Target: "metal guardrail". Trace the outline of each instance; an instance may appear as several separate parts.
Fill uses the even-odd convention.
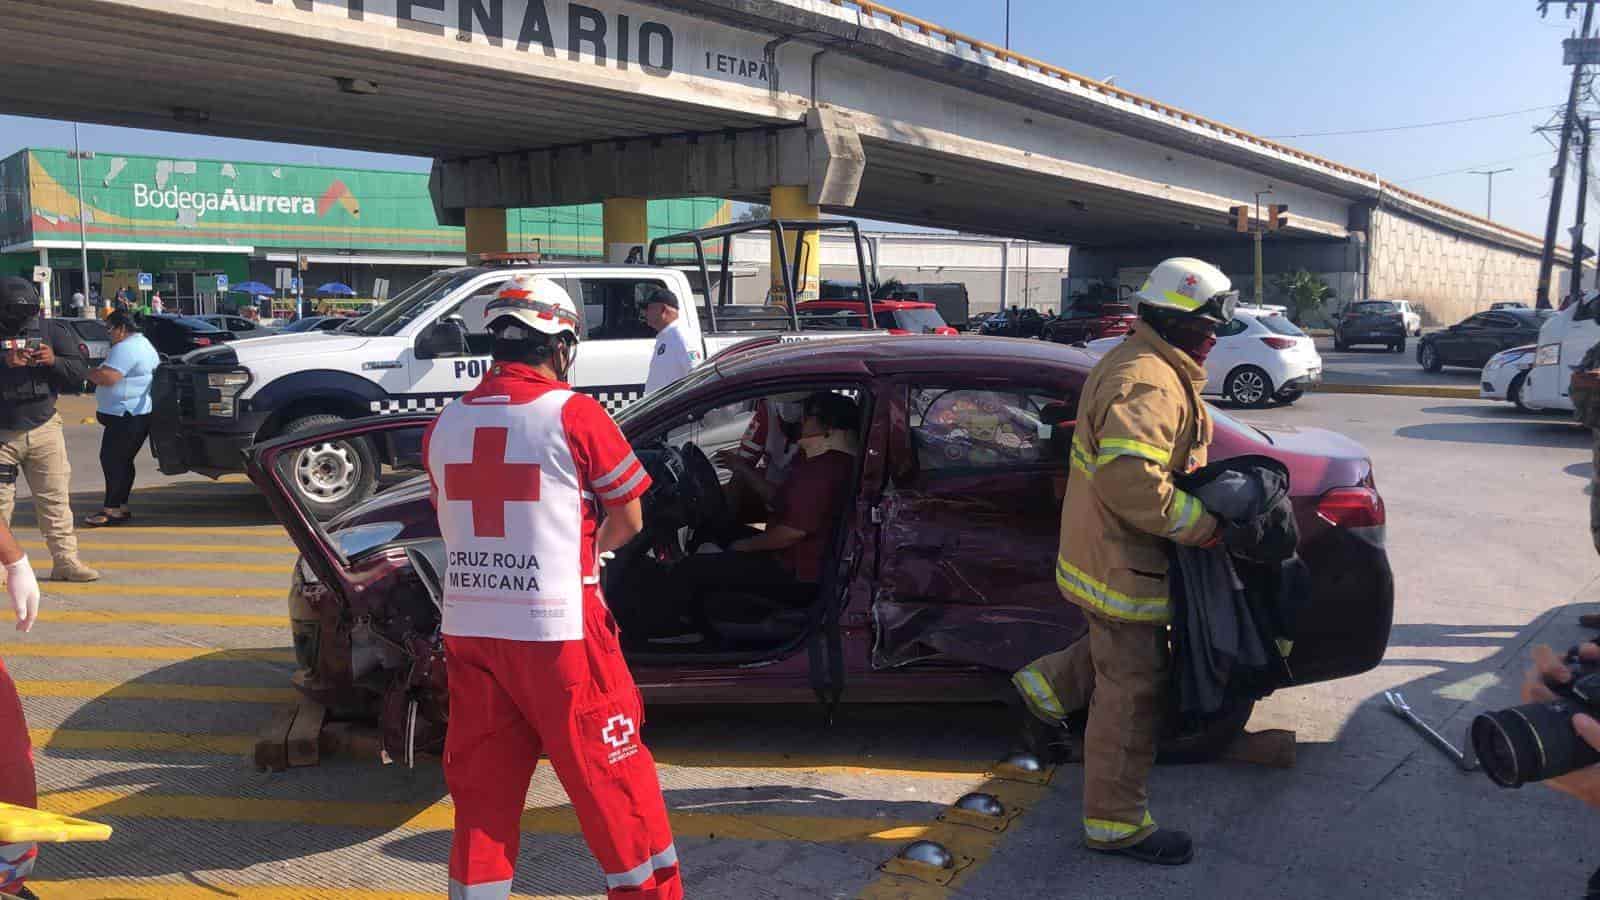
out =
[[[960,33],[869,0],[827,0],[834,6],[855,10],[866,17],[884,21],[920,34],[943,40],[957,47],[965,46],[973,51],[1107,96],[1246,143],[1348,176],[1372,182],[1381,190],[1392,192],[1414,202],[1487,226],[1511,236],[1537,241],[1541,238],[1437,201],[1382,180],[1375,174],[1344,165],[1114,86]]]

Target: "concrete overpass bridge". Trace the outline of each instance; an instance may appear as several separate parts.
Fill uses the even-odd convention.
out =
[[[1532,298],[1539,239],[1387,184],[1380,178],[860,0],[16,0],[0,0],[9,46],[0,63],[0,111],[132,126],[432,156],[434,201],[442,221],[467,225],[469,251],[504,246],[503,208],[605,202],[608,244],[627,245],[644,239],[644,199],[696,195],[773,203],[775,213],[795,217],[830,212],[1074,245],[1073,279],[1117,278],[1177,251],[1214,257],[1249,287],[1246,238],[1235,233],[1227,210],[1271,186],[1274,201],[1290,206],[1289,227],[1269,237],[1269,271],[1305,267],[1331,277],[1342,297],[1402,296],[1424,302],[1443,320],[1489,299]]]

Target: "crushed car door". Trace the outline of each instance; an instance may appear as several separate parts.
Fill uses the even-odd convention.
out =
[[[1068,385],[1021,385],[1005,381],[956,383],[927,379],[903,384],[894,393],[890,483],[874,513],[879,524],[877,566],[872,606],[874,637],[872,664],[875,669],[913,665],[952,664],[1010,671],[1077,638],[1084,628],[1078,609],[1060,598],[1053,575],[1076,389]]]

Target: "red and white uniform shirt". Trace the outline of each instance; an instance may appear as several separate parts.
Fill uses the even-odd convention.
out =
[[[764,477],[769,483],[778,484],[784,480],[796,457],[798,449],[784,433],[777,401],[766,399],[759,404],[740,442],[738,455],[753,466],[765,459]]]
[[[602,506],[616,508],[642,496],[652,483],[620,431],[597,401],[522,365],[498,363],[478,386],[444,409],[425,434],[423,450],[447,555],[444,589],[443,634],[528,641],[570,641],[584,638],[583,597],[598,588],[599,572],[594,544]]]

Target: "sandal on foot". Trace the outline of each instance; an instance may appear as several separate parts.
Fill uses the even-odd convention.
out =
[[[90,528],[109,527],[123,524],[132,519],[132,514],[112,515],[102,511],[84,517],[83,525]]]

